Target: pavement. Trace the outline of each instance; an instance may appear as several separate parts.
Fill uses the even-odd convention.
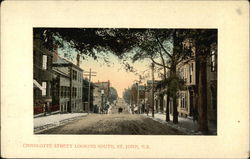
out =
[[[166,115],[161,113],[155,113],[154,116],[154,118],[152,118],[152,114],[149,114],[148,116],[145,114],[142,115],[145,116],[146,116],[155,120],[162,123],[166,124],[171,127],[179,130],[187,134],[192,135],[202,135],[202,133],[198,131],[198,124],[197,122],[193,122],[193,120],[189,118],[179,117],[178,118],[178,124],[174,124],[172,123],[173,119],[173,117],[174,116],[170,115],[170,122],[166,122]],[[209,130],[209,134],[207,135],[216,135],[217,133],[217,128],[215,124],[209,122],[208,124]]]
[[[88,114],[86,113],[68,113],[66,114],[55,114],[39,117],[34,118],[34,133],[38,133],[47,129],[59,126],[60,125],[64,124],[70,121],[72,121],[85,116]]]

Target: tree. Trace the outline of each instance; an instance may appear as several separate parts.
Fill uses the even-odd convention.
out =
[[[195,46],[196,52],[195,60],[196,62],[197,75],[196,76],[198,77],[196,81],[197,86],[198,86],[196,90],[196,95],[197,97],[196,104],[198,107],[199,116],[198,120],[199,126],[198,130],[202,132],[206,133],[210,130],[208,129],[207,108],[207,73],[206,75],[207,67],[207,58],[209,58],[212,54],[212,50],[215,49],[216,51],[217,44],[217,29],[196,29],[192,30],[189,30],[189,32],[186,32],[186,37],[191,38],[193,41]],[[216,47],[212,47],[212,45],[215,45]]]
[[[166,120],[167,122],[170,121],[169,113],[170,97],[172,97],[173,98],[173,104],[173,105],[177,105],[174,102],[176,102],[176,99],[178,97],[177,92],[180,90],[185,90],[185,81],[182,79],[177,75],[175,76],[171,75],[167,77],[165,81],[163,81],[164,85],[167,87],[166,95],[167,93],[167,101],[166,116]],[[174,112],[177,112],[177,107],[173,107],[174,110],[175,108]],[[178,122],[178,119],[174,119],[177,120]],[[175,115],[178,116],[178,114]]]
[[[180,29],[148,29],[148,30],[131,35],[136,36],[138,40],[138,44],[136,45],[135,52],[134,56],[131,57],[133,61],[141,60],[147,58],[151,59],[151,61],[157,66],[164,70],[163,71],[162,77],[164,81],[167,81],[167,69],[170,71],[170,79],[174,81],[168,82],[175,86],[171,83],[175,83],[180,80],[177,78],[179,78],[177,70],[177,66],[187,58],[190,53],[190,48],[185,48],[182,43],[185,38],[185,34],[186,30]],[[178,124],[177,99],[177,95],[178,89],[171,89],[171,96],[173,99],[173,123]],[[180,87],[175,87],[178,88]]]
[[[133,36],[128,36],[133,32],[138,32],[144,30],[136,29],[126,29],[104,28],[34,28],[33,34],[39,34],[41,38],[44,42],[45,46],[51,50],[53,50],[55,45],[56,45],[62,48],[68,47],[73,48],[77,52],[84,58],[83,54],[84,55],[92,57],[95,59],[105,57],[105,54],[109,51],[120,57],[122,57],[124,53],[132,49],[137,42]]]
[[[131,98],[131,90],[132,89],[128,88],[124,90],[123,95],[123,99],[124,99],[126,103],[130,104]]]
[[[114,87],[110,87],[110,91],[109,102],[112,103],[116,100],[117,100],[118,96],[117,91]]]
[[[105,52],[109,51],[121,58],[125,59],[133,59],[133,61],[148,58],[159,67],[163,70],[163,79],[166,79],[166,70],[168,69],[171,77],[178,77],[177,66],[188,58],[192,59],[190,55],[192,51],[190,47],[189,48],[183,47],[183,41],[188,38],[194,39],[197,54],[194,59],[196,60],[198,71],[197,82],[198,88],[196,91],[197,97],[197,105],[201,105],[199,108],[199,130],[203,131],[207,131],[207,118],[206,114],[207,108],[206,89],[205,85],[206,77],[205,73],[206,67],[206,59],[210,54],[210,46],[213,42],[217,43],[217,29],[122,29],[100,28],[93,28],[89,29],[83,28],[34,28],[34,34],[40,34],[47,46],[53,49],[54,45],[58,45],[61,47],[65,46],[65,43],[76,50],[78,53],[92,57],[96,59],[100,57],[105,59]],[[176,99],[177,92],[173,92],[173,97],[174,117],[173,122],[178,124],[178,116]],[[129,69],[133,68],[126,64],[124,65]],[[131,52],[135,53],[132,56]],[[171,50],[171,43],[173,48]],[[161,62],[157,61],[158,58]]]

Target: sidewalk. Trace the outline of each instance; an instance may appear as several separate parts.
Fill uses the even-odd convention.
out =
[[[57,114],[45,116],[39,117],[34,118],[34,132],[36,133],[44,130],[50,128],[55,127],[60,125],[65,124],[65,123],[87,115],[87,113],[69,113],[67,114]]]
[[[198,124],[197,122],[193,122],[193,120],[189,118],[179,117],[178,118],[178,124],[173,124],[173,117],[174,116],[170,115],[170,122],[166,122],[166,115],[161,113],[155,113],[154,116],[154,118],[152,118],[152,114],[150,114],[147,116],[146,114],[142,114],[153,119],[164,124],[166,124],[171,127],[175,128],[183,132],[188,134],[189,135],[202,135],[200,131],[199,133],[197,130],[198,128]],[[217,131],[216,129],[216,125],[212,124],[213,123],[208,123],[209,131],[209,135],[216,135]]]

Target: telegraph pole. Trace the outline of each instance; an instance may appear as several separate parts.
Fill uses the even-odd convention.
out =
[[[152,117],[154,117],[154,63],[152,63]]]
[[[90,102],[91,88],[91,76],[96,76],[96,72],[91,72],[91,68],[90,67],[89,72],[84,72],[85,77],[86,76],[88,76],[89,81],[88,92],[88,107],[87,112],[89,115],[90,106]]]
[[[138,114],[140,114],[139,100],[139,83],[140,82],[136,83],[137,89],[137,104]]]
[[[144,108],[143,113],[145,113],[145,109],[147,109],[147,113],[146,111],[148,117],[148,107],[146,107],[146,84],[144,84]]]

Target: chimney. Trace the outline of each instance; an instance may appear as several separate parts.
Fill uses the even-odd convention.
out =
[[[56,62],[58,59],[58,55],[59,57],[58,53],[58,49],[57,45],[54,45],[53,52],[53,62]]]
[[[80,65],[80,56],[81,55],[77,54],[77,59],[76,57],[77,63],[78,68]]]

